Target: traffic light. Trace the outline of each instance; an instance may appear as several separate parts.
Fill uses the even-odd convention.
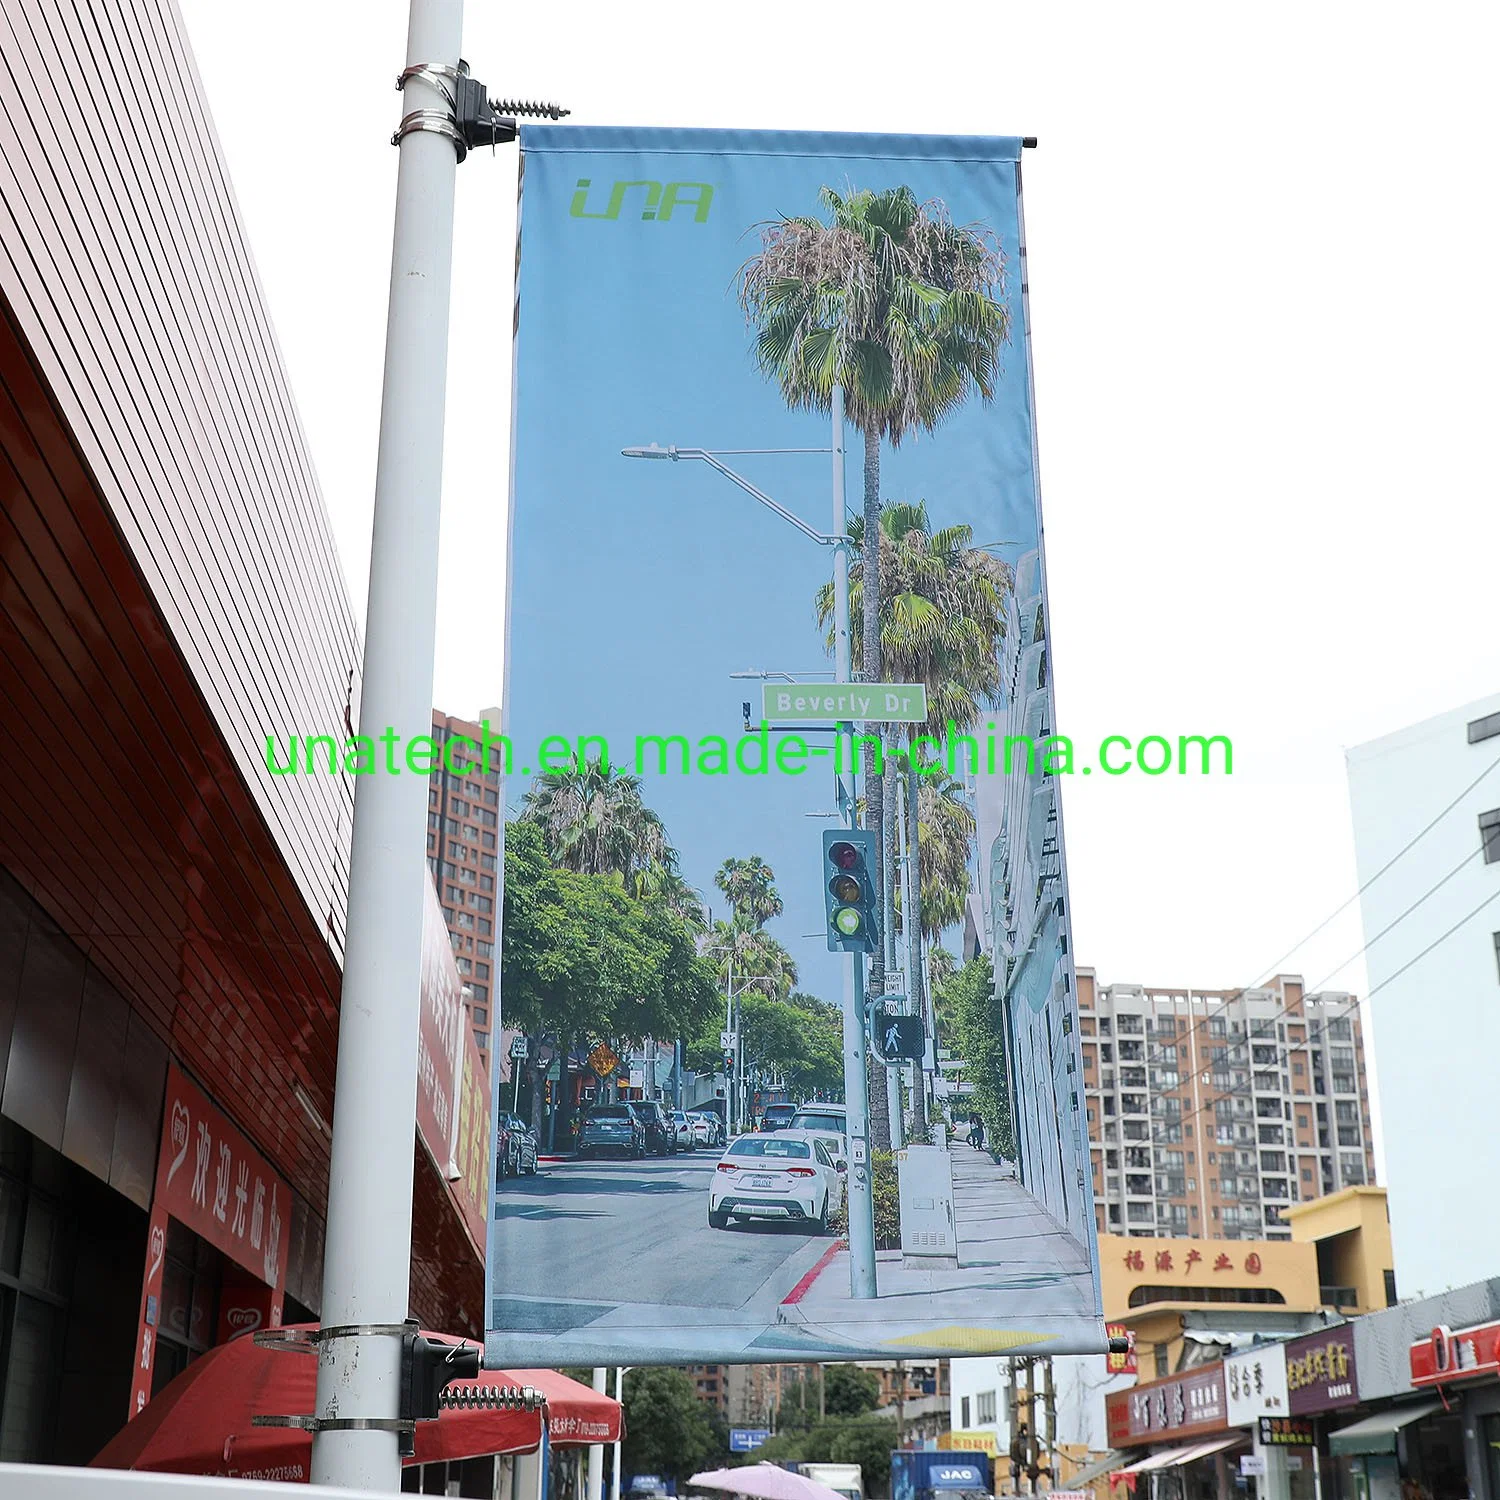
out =
[[[879,896],[875,882],[875,845],[873,833],[865,830],[824,830],[823,838],[828,951],[874,952],[880,942],[878,919]]]

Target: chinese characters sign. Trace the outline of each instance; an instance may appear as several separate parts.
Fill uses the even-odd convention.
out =
[[[157,1334],[162,1322],[162,1292],[168,1219],[176,1219],[269,1289],[269,1298],[245,1299],[268,1326],[279,1326],[284,1293],[291,1199],[290,1188],[196,1086],[173,1065],[168,1070],[161,1141],[150,1220],[130,1415],[135,1416],[149,1400]]]
[[[1305,1447],[1314,1445],[1313,1424],[1308,1420],[1290,1417],[1263,1417],[1259,1418],[1259,1440],[1262,1447]]]
[[[1208,1274],[1222,1277],[1226,1272],[1259,1279],[1264,1269],[1259,1253],[1233,1254],[1217,1245],[1202,1248],[1189,1242],[1171,1248],[1149,1249],[1128,1249],[1123,1253],[1122,1260],[1126,1270],[1138,1273],[1152,1272],[1163,1275],[1180,1275],[1186,1278]]]
[[[1294,1415],[1352,1406],[1357,1403],[1354,1338],[1352,1328],[1346,1327],[1291,1341],[1285,1345],[1289,1410]]]
[[[422,1138],[440,1169],[446,1168],[451,1158],[457,1109],[463,1034],[468,1031],[463,1013],[461,984],[442,909],[430,878],[426,882],[422,943],[420,1039],[418,1065],[418,1128]]]
[[[478,1252],[483,1253],[487,1234],[486,1206],[489,1201],[490,1180],[492,1113],[489,1080],[476,1043],[470,1033],[466,1038],[455,1163],[459,1176],[449,1182],[449,1188]]]
[[[1275,1344],[1229,1358],[1223,1362],[1229,1424],[1236,1426],[1248,1426],[1261,1416],[1285,1416],[1288,1412],[1288,1374],[1283,1345]]]
[[[1110,1394],[1106,1398],[1109,1446],[1114,1447],[1138,1446],[1153,1441],[1202,1436],[1223,1430],[1228,1424],[1223,1368],[1216,1365]]]

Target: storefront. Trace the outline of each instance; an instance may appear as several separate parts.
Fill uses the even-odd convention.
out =
[[[1316,1500],[1316,1463],[1310,1424],[1291,1421],[1286,1345],[1277,1343],[1257,1347],[1223,1361],[1228,1420],[1242,1435],[1249,1463],[1237,1464],[1238,1475],[1257,1500]]]
[[[1229,1500],[1236,1488],[1232,1457],[1247,1440],[1245,1434],[1230,1427],[1223,1367],[1217,1364],[1110,1393],[1106,1399],[1108,1438],[1111,1449],[1151,1449],[1111,1473],[1112,1485],[1121,1486],[1138,1500]]]

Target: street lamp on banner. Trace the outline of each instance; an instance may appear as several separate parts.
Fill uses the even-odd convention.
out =
[[[815,544],[833,548],[835,681],[844,685],[853,681],[849,629],[849,578],[852,543],[847,534],[845,485],[844,392],[835,387],[831,401],[831,446],[826,448],[760,448],[711,450],[691,447],[648,445],[621,449],[626,458],[673,462],[692,461],[704,463]],[[843,1011],[845,1102],[849,1124],[850,1165],[848,1183],[851,1295],[858,1300],[877,1296],[874,1234],[872,1165],[869,1150],[869,1115],[863,955],[844,953]],[[727,455],[826,454],[832,458],[832,532],[821,532],[722,461]],[[846,828],[856,827],[852,723],[838,724],[838,800]]]

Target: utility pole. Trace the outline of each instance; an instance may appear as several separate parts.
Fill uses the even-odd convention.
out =
[[[1059,1468],[1056,1441],[1056,1399],[1053,1361],[1049,1355],[1042,1358],[1044,1386],[1043,1391],[1045,1422],[1045,1443],[1047,1455],[1046,1471],[1049,1477],[1049,1488],[1057,1489],[1059,1480]]]
[[[1010,1430],[1009,1453],[1013,1494],[1020,1495],[1019,1478],[1021,1437],[1024,1427],[1017,1381],[1017,1360],[1013,1357],[1007,1361],[1007,1411]]]
[[[412,1204],[411,1162],[416,1114],[427,777],[385,773],[356,778],[326,1229],[315,1417],[325,1423],[313,1436],[311,1474],[314,1483],[394,1492],[400,1488],[399,1433],[403,1324],[408,1313]],[[430,734],[456,166],[463,145],[442,77],[456,72],[461,50],[462,0],[410,0],[403,117],[401,128],[358,732],[375,739],[392,732],[406,740]]]
[[[873,1201],[873,1166],[870,1156],[870,1115],[864,963],[862,953],[844,952],[843,1016],[845,1092],[850,1154],[846,1186],[846,1200],[849,1231],[851,1298],[874,1299],[877,1295]],[[835,622],[835,680],[840,683],[852,682],[849,606],[850,557],[846,523],[844,391],[836,386],[832,394],[833,511]],[[846,829],[856,827],[852,723],[842,722],[837,727],[836,767],[839,783],[839,802]]]
[[[904,1362],[898,1360],[895,1367],[896,1373],[896,1445],[898,1449],[904,1447],[905,1429],[904,1412],[906,1379]]]

